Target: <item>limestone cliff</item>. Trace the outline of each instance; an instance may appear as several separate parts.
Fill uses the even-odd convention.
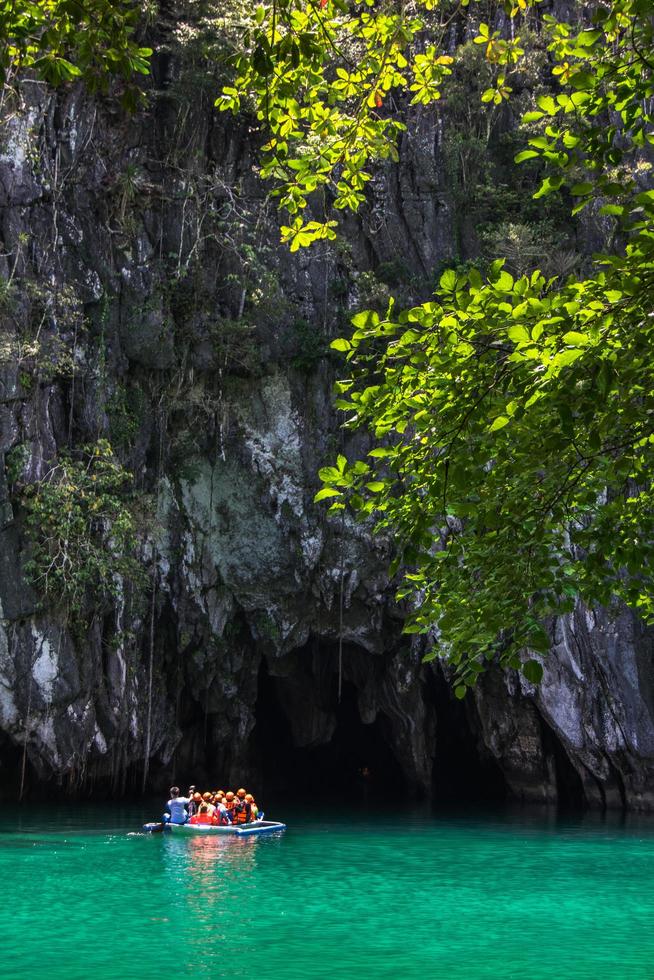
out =
[[[400,164],[378,174],[366,212],[347,221],[339,244],[291,256],[279,247],[274,210],[253,170],[258,136],[247,119],[229,120],[212,110],[216,81],[181,63],[170,45],[159,53],[148,108],[128,119],[111,100],[92,101],[78,89],[55,95],[27,79],[17,100],[6,105],[0,159],[0,220],[3,290],[0,419],[2,538],[0,546],[0,779],[4,793],[30,792],[41,780],[74,793],[133,791],[179,779],[257,780],[269,793],[311,773],[311,785],[370,778],[438,798],[509,793],[520,799],[652,808],[654,757],[652,636],[624,612],[617,621],[583,610],[552,626],[552,649],[539,690],[513,675],[489,674],[463,706],[454,700],[442,665],[422,665],[423,643],[401,637],[402,618],[385,571],[391,545],[348,520],[331,523],[312,502],[319,466],[344,443],[329,393],[336,369],[326,346],[358,304],[381,302],[390,290],[425,296],[436,270],[476,237],[447,181],[441,113],[419,110],[402,143]],[[139,602],[125,581],[113,602],[89,609],[82,631],[29,587],[23,569],[29,550],[17,487],[41,478],[58,451],[107,437],[134,478],[145,503],[140,555],[150,584]]]

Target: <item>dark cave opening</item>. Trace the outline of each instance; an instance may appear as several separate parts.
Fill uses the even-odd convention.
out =
[[[549,727],[543,723],[543,744],[554,760],[557,797],[557,804],[560,810],[576,811],[583,810],[587,803],[581,778],[565,751],[559,740]]]
[[[17,745],[4,733],[0,733],[0,799],[16,800],[20,797],[24,753],[23,748]],[[35,782],[33,770],[28,757],[25,757],[25,766],[24,795],[28,797],[31,783]]]
[[[327,743],[298,747],[293,738],[292,727],[284,707],[283,685],[288,682],[286,678],[271,676],[264,662],[260,672],[254,736],[254,747],[260,772],[262,793],[267,799],[283,797],[288,794],[307,800],[364,802],[390,795],[396,800],[407,792],[407,781],[390,745],[388,720],[380,714],[371,724],[364,724],[360,716],[355,685],[343,681],[341,700],[338,704],[336,684],[330,706],[336,722],[332,736]]]
[[[504,775],[499,765],[484,748],[471,718],[471,706],[465,701],[460,701],[455,698],[448,682],[442,676],[430,675],[427,695],[436,706],[436,744],[432,776],[433,800],[435,805],[444,804],[474,803],[482,805],[502,803],[507,799],[508,789]]]

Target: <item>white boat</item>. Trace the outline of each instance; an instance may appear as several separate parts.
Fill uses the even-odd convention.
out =
[[[193,824],[188,822],[184,824],[164,823],[152,823],[144,825],[143,829],[150,833],[165,832],[173,832],[179,835],[205,835],[250,836],[283,831],[287,828],[284,823],[264,820],[257,820],[248,824],[232,825],[221,825]]]

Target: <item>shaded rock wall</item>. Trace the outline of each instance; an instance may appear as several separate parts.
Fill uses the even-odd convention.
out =
[[[463,706],[453,700],[444,668],[421,663],[422,643],[401,638],[401,619],[385,571],[391,545],[348,520],[330,523],[312,503],[318,466],[338,448],[355,449],[338,429],[328,395],[335,368],[325,346],[364,295],[362,273],[399,260],[418,274],[410,288],[425,290],[435,269],[454,254],[453,204],[442,165],[443,118],[421,109],[401,146],[401,164],[379,173],[366,212],[347,221],[345,243],[293,256],[278,248],[275,215],[252,171],[257,139],[248,122],[214,115],[212,85],[190,80],[172,57],[160,71],[149,109],[127,120],[110,101],[94,103],[77,90],[55,96],[32,81],[7,113],[0,157],[0,228],[3,277],[12,284],[10,301],[2,306],[4,349],[0,370],[0,453],[24,447],[21,480],[39,479],[60,448],[109,437],[156,517],[144,522],[142,556],[151,587],[141,599],[125,581],[115,602],[91,606],[82,634],[29,587],[22,572],[28,546],[10,472],[0,484],[3,524],[0,543],[0,785],[8,796],[47,784],[74,793],[129,792],[178,780],[255,781],[274,792],[277,776],[264,760],[285,753],[288,772],[303,765],[328,766],[329,746],[353,739],[352,765],[358,772],[375,752],[373,778],[384,785],[384,757],[394,780],[401,771],[407,791],[438,797],[510,795],[531,801],[651,808],[654,755],[651,637],[626,613],[616,621],[582,611],[552,627],[553,650],[539,691],[514,675],[489,674]],[[38,333],[67,352],[69,369],[40,367],[26,345]]]

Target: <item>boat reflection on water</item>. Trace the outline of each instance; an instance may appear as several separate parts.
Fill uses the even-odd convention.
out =
[[[255,838],[245,837],[216,838],[198,837],[190,837],[184,842],[189,856],[189,874],[204,876],[219,871],[227,875],[236,874],[241,875],[246,872],[252,872],[256,866],[256,850],[258,842]]]
[[[236,902],[240,908],[247,908],[256,898],[257,847],[263,842],[251,837],[218,837],[190,836],[182,839],[169,835],[164,842],[164,865],[166,877],[170,879],[170,889],[187,903],[189,912],[201,920],[214,922]]]
[[[210,933],[211,941],[225,941],[228,933],[233,937],[241,932],[245,940],[257,907],[257,841],[252,838],[211,838],[199,837],[181,841],[186,851],[186,870],[184,878],[183,892],[189,920],[201,923],[202,932]]]

